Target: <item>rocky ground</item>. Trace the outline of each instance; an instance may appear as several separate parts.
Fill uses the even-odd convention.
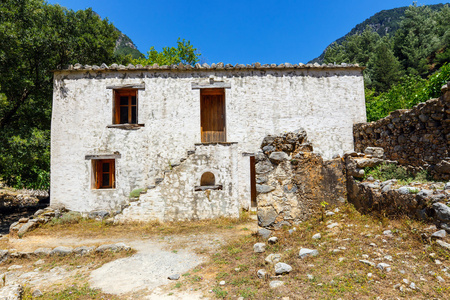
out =
[[[92,220],[66,225],[46,225],[28,233],[21,239],[6,236],[0,240],[0,246],[19,257],[8,258],[0,264],[0,278],[4,278],[4,284],[11,289],[17,283],[25,287],[25,297],[42,293],[41,299],[210,299],[218,298],[241,299],[446,299],[450,288],[450,240],[446,233],[432,225],[415,221],[408,218],[391,219],[360,214],[350,204],[338,208],[328,207],[323,216],[319,214],[307,221],[275,231],[257,230],[256,220],[237,222],[226,220],[169,224],[135,225],[108,225]],[[68,247],[74,249],[81,246],[95,247],[85,255],[70,254],[66,256],[41,254],[23,255],[41,248]],[[99,246],[121,242],[134,250],[96,252]]]

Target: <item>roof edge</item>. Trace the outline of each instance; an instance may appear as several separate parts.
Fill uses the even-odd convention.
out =
[[[223,70],[248,70],[257,69],[261,70],[272,69],[355,69],[362,70],[366,69],[358,64],[348,64],[344,63],[340,64],[320,64],[316,63],[312,64],[305,64],[301,63],[297,64],[284,63],[280,64],[261,64],[257,62],[252,64],[238,64],[234,65],[230,64],[225,64],[221,62],[208,65],[207,63],[201,64],[198,63],[193,66],[191,65],[182,63],[170,65],[164,65],[160,66],[157,64],[143,66],[139,64],[138,65],[128,64],[127,66],[115,64],[109,66],[104,63],[100,66],[94,65],[83,65],[78,63],[74,65],[69,65],[53,71],[51,72],[76,71],[102,71],[111,70],[115,71],[146,70]]]

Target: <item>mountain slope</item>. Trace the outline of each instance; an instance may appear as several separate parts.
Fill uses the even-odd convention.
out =
[[[117,29],[120,33],[120,34],[116,42],[116,46],[114,52],[115,54],[120,55],[131,55],[133,59],[142,58],[144,57],[144,53],[143,55],[137,48],[133,42],[128,36],[121,32]]]
[[[362,33],[367,26],[371,27],[374,31],[378,33],[381,37],[387,34],[393,35],[396,32],[400,25],[401,20],[404,15],[405,11],[408,7],[406,6],[387,10],[383,10],[379,12],[367,19],[363,22],[358,24],[348,33],[344,36],[336,40],[327,47],[320,56],[308,62],[309,63],[322,63],[326,51],[329,47],[335,43],[340,44],[344,41],[347,36],[349,36]],[[437,4],[435,5],[429,5],[430,8],[434,10],[440,10],[445,4]]]

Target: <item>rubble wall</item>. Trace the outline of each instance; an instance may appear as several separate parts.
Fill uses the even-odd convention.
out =
[[[279,136],[267,136],[262,143],[262,152],[256,155],[256,182],[258,214],[258,222],[261,227],[278,229],[284,225],[288,226],[307,219],[320,209],[322,200],[332,205],[338,205],[346,201],[346,186],[344,164],[341,158],[324,161],[319,154],[312,152],[313,147],[307,140],[305,130],[300,130],[296,132],[289,132]]]
[[[420,104],[409,110],[398,110],[393,112],[387,117],[375,122],[355,124],[353,129],[354,137],[355,151],[362,152],[368,147],[382,147],[387,158],[398,161],[401,165],[409,165],[426,168],[438,179],[450,180],[450,160],[449,156],[450,140],[450,100],[449,83],[442,88],[443,96],[437,99],[432,99]]]

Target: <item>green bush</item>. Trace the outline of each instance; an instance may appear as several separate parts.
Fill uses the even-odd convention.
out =
[[[392,179],[398,180],[400,184],[408,184],[414,181],[421,182],[426,182],[431,181],[431,178],[426,170],[423,170],[415,174],[415,175],[407,171],[405,167],[394,164],[382,164],[375,167],[368,167],[364,168],[365,174],[364,180],[371,176],[377,180],[384,181]]]
[[[57,218],[56,217],[51,220],[52,224],[55,225],[74,224],[78,223],[82,218],[80,213],[79,212],[69,211],[71,212],[64,213],[61,217]]]
[[[143,189],[133,189],[135,190],[131,191],[130,196],[130,198],[137,198],[139,197],[141,192],[145,190]]]
[[[444,64],[439,71],[432,75],[426,80],[417,75],[408,75],[401,78],[398,84],[392,86],[390,90],[384,93],[377,95],[373,89],[366,89],[365,92],[366,102],[367,120],[370,122],[386,117],[389,113],[398,109],[409,109],[421,102],[424,102],[432,98],[438,98],[441,94],[441,87],[450,80],[450,64]]]

